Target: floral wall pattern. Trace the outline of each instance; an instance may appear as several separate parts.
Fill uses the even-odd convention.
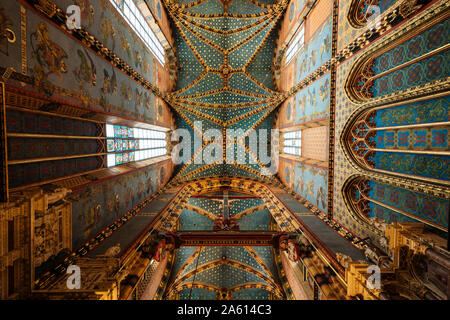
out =
[[[448,219],[449,201],[417,192],[413,192],[402,188],[394,187],[390,185],[366,179],[355,179],[350,187],[351,198],[355,206],[359,212],[369,219],[374,218],[380,219],[388,223],[394,222],[422,222],[438,232],[448,230]]]
[[[357,216],[381,219],[388,223],[393,221],[422,222],[441,236],[447,237],[449,199],[435,195],[428,191],[423,193],[409,188],[418,180],[443,187],[448,184],[449,171],[448,142],[448,95],[441,93],[429,94],[420,97],[418,86],[427,87],[432,80],[441,79],[444,83],[450,72],[446,64],[448,51],[445,44],[448,20],[443,15],[429,23],[417,23],[407,38],[401,29],[394,30],[392,34],[375,42],[372,46],[338,65],[337,73],[335,154],[334,205],[334,218],[362,237],[369,236],[374,239],[378,237],[367,225],[359,223]],[[356,173],[363,176],[372,172],[389,180],[392,175],[405,180],[406,188],[379,181],[374,178],[362,178],[361,188],[352,187],[344,189],[346,182],[355,187],[357,183],[347,178]],[[406,96],[403,101],[396,101],[397,96],[391,93],[402,93],[410,92],[416,95]],[[353,207],[346,206],[342,197],[347,198],[354,203]],[[389,97],[389,103],[380,104],[376,102]],[[364,107],[361,102],[365,102],[374,107]],[[383,48],[382,41],[387,44]],[[418,14],[418,19],[424,16]]]

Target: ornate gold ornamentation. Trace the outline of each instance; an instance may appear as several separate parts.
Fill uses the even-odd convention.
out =
[[[57,7],[53,0],[38,0],[38,4],[35,5],[36,8],[47,16],[47,17],[52,18],[56,13],[58,8]]]

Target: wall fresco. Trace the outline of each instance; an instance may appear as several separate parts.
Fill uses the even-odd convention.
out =
[[[88,187],[72,195],[72,236],[73,248],[77,247],[101,230],[156,191],[170,179],[172,167],[171,163],[167,161],[163,163],[156,164],[129,174],[105,181]]]
[[[26,50],[22,56],[20,41],[8,45],[5,50],[0,50],[4,67],[13,67],[17,72],[21,71],[34,78],[34,86],[28,85],[21,89],[41,94],[49,98],[57,99],[92,110],[109,113],[167,127],[171,122],[170,112],[166,104],[113,66],[49,23],[33,11],[23,8],[26,16],[26,40]],[[82,8],[82,14],[87,15],[82,20],[90,32],[138,71],[152,83],[156,85],[169,83],[168,78],[146,48],[144,51],[143,45],[120,19],[116,19],[111,10],[109,2],[105,0],[100,1],[79,1]],[[18,1],[9,1],[1,5],[4,10],[0,13],[6,18],[14,16],[20,17],[21,6]],[[19,23],[15,22],[12,27],[17,37],[21,34]],[[22,71],[23,61],[26,61],[26,69]],[[61,6],[71,1],[60,1]],[[93,13],[94,19],[89,18]]]
[[[326,196],[328,185],[328,170],[311,166],[306,164],[290,160],[280,159],[280,168],[284,168],[278,172],[280,177],[285,184],[290,187],[301,196],[323,211],[327,213],[327,196]]]

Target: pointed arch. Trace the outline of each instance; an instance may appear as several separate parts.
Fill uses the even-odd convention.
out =
[[[340,139],[343,150],[347,158],[358,170],[374,172],[425,181],[448,187],[450,186],[450,145],[449,141],[450,123],[449,119],[450,95],[446,93],[412,100],[408,102],[392,104],[373,108],[362,107],[352,114],[344,127]]]
[[[436,84],[446,84],[448,89],[449,75],[447,62],[450,52],[450,46],[447,40],[450,27],[450,13],[448,4],[439,4],[413,18],[404,26],[368,50],[356,61],[345,83],[345,89],[348,96],[355,103],[378,103],[387,97],[397,101],[403,98],[407,98],[412,92],[432,87],[437,91]]]
[[[450,207],[450,195],[448,192],[440,195],[433,195],[418,191],[420,188],[415,189],[405,180],[403,184],[387,179],[374,176],[366,176],[357,174],[350,177],[345,181],[342,190],[344,201],[351,215],[356,221],[377,234],[382,235],[383,231],[383,225],[393,222],[421,222],[437,232],[448,232],[448,211]]]

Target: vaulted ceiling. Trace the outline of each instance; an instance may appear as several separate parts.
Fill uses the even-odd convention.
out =
[[[278,23],[284,11],[284,5],[274,4],[272,0],[255,1],[251,0],[183,0],[175,2],[165,1],[175,28],[175,38],[177,54],[178,74],[176,90],[167,96],[167,100],[177,112],[177,127],[189,130],[192,137],[209,129],[217,129],[224,137],[227,129],[242,129],[244,134],[239,137],[247,137],[251,129],[273,128],[273,111],[283,99],[281,94],[275,91],[272,69]],[[246,177],[268,181],[275,178],[261,174],[262,163],[258,160],[256,154],[248,149],[248,139],[245,146],[245,164],[228,163],[210,165],[209,152],[201,152],[207,143],[192,147],[190,162],[178,167],[176,179],[184,181],[213,176],[229,176]],[[193,128],[196,121],[202,121],[202,128]],[[238,151],[235,144],[236,156]]]
[[[285,4],[274,4],[273,0],[180,0],[175,2],[169,1],[164,2],[173,22],[177,55],[178,75],[176,89],[165,98],[176,111],[177,127],[188,130],[193,137],[210,129],[217,129],[217,134],[225,138],[227,129],[243,129],[239,137],[247,138],[252,129],[271,129],[274,122],[274,110],[283,101],[283,95],[276,91],[273,79],[273,62],[279,23],[285,9]],[[271,247],[207,247],[181,247],[177,254],[166,295],[183,299],[266,299],[283,297]],[[259,197],[230,193],[226,191],[192,198],[188,202],[179,219],[178,231],[214,231],[224,230],[271,231],[271,215]],[[264,165],[257,159],[257,155],[249,147],[246,138],[244,152],[245,163],[228,163],[212,164],[211,154],[204,149],[211,141],[206,141],[198,145],[192,143],[191,158],[189,162],[178,166],[174,180],[181,182],[207,177],[228,176],[274,181],[276,177],[262,174]],[[225,158],[227,142],[221,146]],[[234,152],[239,157],[238,148],[235,143]],[[196,126],[196,121],[201,121],[201,127]]]
[[[277,273],[273,258],[272,247],[252,247],[183,247],[179,250],[175,264],[172,270],[172,284],[168,291],[169,295],[178,293],[177,298],[189,300],[204,299],[257,299],[264,300],[282,297],[282,289],[278,281]]]

